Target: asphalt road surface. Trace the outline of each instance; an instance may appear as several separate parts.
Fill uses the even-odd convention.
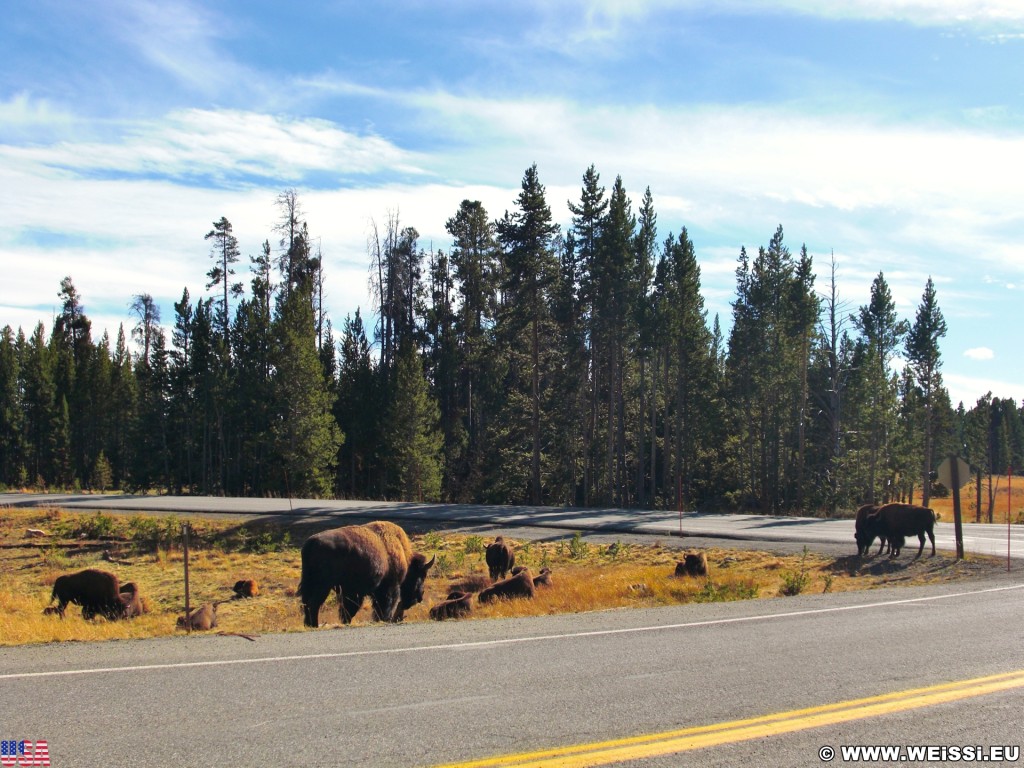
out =
[[[572,763],[550,753],[516,765],[820,766],[819,749],[828,745],[838,752],[832,764],[847,765],[838,750],[857,746],[1022,747],[1019,711],[1024,699],[1024,654],[1019,633],[1024,617],[1024,583],[1009,576],[986,582],[535,618],[328,629],[264,636],[253,642],[237,637],[213,636],[102,643],[74,643],[0,649],[0,738],[47,740],[54,766],[429,766],[576,746]],[[892,765],[937,765],[903,760]]]
[[[383,502],[233,498],[192,496],[110,496],[46,494],[0,494],[0,506],[52,505],[82,510],[136,511],[165,514],[211,513],[275,518],[284,521],[337,520],[337,525],[346,524],[345,518],[386,518],[418,524],[439,523],[458,525],[485,524],[505,527],[526,527],[584,531],[611,535],[623,533],[709,538],[781,544],[820,544],[855,551],[852,520],[728,514],[683,513],[641,510],[487,505],[429,504]],[[1007,556],[1008,548],[1012,558],[1024,558],[1024,526],[989,525],[972,523],[964,525],[964,548],[967,553]],[[936,523],[936,547],[955,552],[954,526],[950,520]],[[914,540],[908,542],[903,552],[913,552]]]

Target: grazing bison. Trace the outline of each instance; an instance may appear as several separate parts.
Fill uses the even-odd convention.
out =
[[[493,543],[487,545],[485,552],[485,559],[488,566],[490,577],[493,581],[504,577],[515,566],[515,558],[513,550],[504,540],[502,536],[498,536]]]
[[[469,614],[471,610],[472,593],[460,591],[454,591],[449,593],[446,600],[439,603],[432,607],[429,612],[430,618],[438,621],[453,618],[458,618]]]
[[[188,626],[193,630],[205,631],[217,627],[217,603],[205,603],[191,612],[188,617]],[[186,621],[184,617],[177,618],[177,626],[180,628],[186,628]]]
[[[244,579],[236,582],[233,589],[236,599],[254,597],[259,595],[259,590],[257,582],[253,579]]]
[[[127,582],[119,586],[119,597],[121,604],[121,618],[133,618],[142,615],[146,610],[140,595],[137,585],[133,582]]]
[[[922,556],[926,534],[932,544],[932,556],[935,555],[934,525],[937,517],[931,508],[902,503],[891,503],[881,506],[875,513],[865,516],[864,531],[870,542],[876,536],[884,537],[890,544],[890,558],[898,557],[906,537],[915,536],[919,539],[920,547],[915,559]]]
[[[478,598],[479,603],[486,603],[498,598],[532,598],[536,595],[533,577],[529,569],[525,568],[515,575],[496,583],[479,593]]]
[[[366,597],[370,596],[376,621],[402,621],[405,611],[422,601],[424,580],[435,559],[427,561],[424,555],[412,551],[411,543],[403,529],[391,522],[376,521],[360,526],[347,526],[318,533],[307,539],[301,550],[301,579],[297,592],[302,601],[305,626],[316,627],[319,623],[319,611],[331,590],[335,590],[338,598],[340,620],[347,625],[360,609]]]
[[[111,573],[96,569],[86,569],[76,573],[59,576],[55,581],[51,595],[51,604],[54,599],[58,600],[57,613],[63,618],[67,603],[74,603],[82,606],[82,617],[90,620],[97,614],[101,614],[111,619],[119,618],[122,614],[122,604],[119,592],[119,582],[117,576]]]
[[[866,524],[868,516],[876,513],[880,506],[872,504],[866,504],[858,508],[855,520],[855,540],[858,546],[858,555],[863,556],[868,555],[874,539],[877,534],[868,534]],[[878,553],[880,555],[889,544],[888,540],[883,536],[879,536],[880,541],[880,545]]]
[[[706,576],[708,571],[706,554],[703,552],[689,552],[684,554],[684,560],[676,563],[675,576]]]

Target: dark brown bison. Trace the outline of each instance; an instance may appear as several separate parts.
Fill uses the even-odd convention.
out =
[[[205,631],[217,627],[217,603],[205,603],[191,612],[188,617],[188,626],[193,630]],[[186,621],[184,617],[177,618],[177,626],[180,628],[186,628]]]
[[[477,599],[481,603],[486,603],[499,598],[532,598],[536,595],[533,577],[529,569],[525,568],[516,574],[502,581],[497,582],[490,587],[480,592]]]
[[[706,576],[708,572],[706,554],[703,552],[689,552],[684,554],[684,560],[677,562],[675,570],[675,576]]]
[[[438,621],[453,618],[458,618],[466,615],[471,612],[471,607],[472,593],[459,591],[454,591],[449,593],[446,600],[439,603],[432,607],[429,612],[430,618]]]
[[[855,540],[858,546],[858,555],[863,556],[868,555],[876,534],[869,535],[866,528],[866,523],[867,517],[877,512],[879,505],[867,504],[858,508],[855,519]],[[878,552],[879,556],[889,544],[888,540],[883,536],[879,536],[880,542],[880,547]]]
[[[244,579],[236,582],[233,588],[236,598],[251,598],[259,595],[259,590],[257,582],[253,579]]]
[[[119,586],[119,598],[122,606],[121,615],[122,618],[133,618],[142,615],[146,610],[137,586],[134,582],[127,582]]]
[[[347,526],[315,534],[306,541],[301,550],[301,579],[297,592],[302,601],[305,626],[315,627],[319,625],[319,611],[331,590],[335,590],[339,604],[339,617],[346,625],[360,609],[367,595],[371,598],[375,620],[397,622],[402,620],[405,611],[422,601],[424,581],[435,558],[427,561],[424,555],[413,552],[408,536],[398,525],[385,521],[377,521],[359,526]]]
[[[502,536],[498,536],[493,543],[486,546],[485,557],[491,579],[496,580],[504,577],[515,566],[515,558],[513,550],[504,540]]]
[[[122,604],[119,592],[119,582],[117,576],[111,573],[96,569],[86,569],[76,573],[59,576],[55,581],[51,595],[51,604],[54,599],[58,600],[57,613],[63,618],[67,603],[74,603],[82,606],[82,618],[91,619],[99,613],[113,620],[122,616]]]
[[[881,506],[876,512],[865,516],[864,532],[871,542],[875,536],[885,537],[890,545],[890,558],[898,557],[906,538],[914,535],[919,539],[920,547],[915,559],[922,555],[926,534],[931,543],[933,557],[935,553],[934,525],[938,517],[931,508],[902,503],[892,503]]]

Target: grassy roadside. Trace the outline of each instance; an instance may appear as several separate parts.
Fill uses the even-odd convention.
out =
[[[175,624],[183,609],[183,554],[180,547],[180,518],[95,513],[82,514],[53,509],[7,509],[0,510],[0,645],[77,640],[105,640],[182,634]],[[472,618],[537,615],[696,602],[776,597],[804,592],[841,591],[962,579],[1000,570],[998,558],[973,557],[959,563],[946,554],[913,562],[911,547],[894,563],[882,558],[830,557],[806,551],[796,555],[718,548],[704,549],[710,569],[708,578],[677,578],[672,575],[682,552],[667,542],[641,546],[620,541],[598,546],[577,535],[558,541],[512,540],[518,564],[553,569],[553,587],[539,590],[535,600],[502,601],[473,608]],[[256,579],[261,593],[257,598],[224,603],[219,607],[217,631],[251,634],[304,630],[295,589],[300,577],[299,546],[315,528],[287,528],[189,517],[194,534],[190,558],[191,604],[231,598],[231,587],[238,579]],[[43,613],[57,576],[90,567],[101,568],[138,584],[149,612],[130,621],[82,620],[78,607],[70,606],[65,620]],[[431,531],[411,536],[415,549],[437,557],[427,585],[424,603],[406,613],[406,621],[427,621],[429,608],[443,599],[451,587],[469,578],[485,575],[484,546],[493,539],[471,534]],[[321,623],[338,623],[333,596],[321,611]],[[357,625],[371,621],[368,603],[353,622]],[[30,528],[46,531],[49,536],[32,539],[25,534]]]

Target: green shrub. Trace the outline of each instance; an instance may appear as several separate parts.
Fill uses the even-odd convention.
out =
[[[465,554],[472,554],[483,553],[485,549],[484,541],[482,537],[478,535],[470,535],[465,539],[463,547]]]
[[[779,593],[784,596],[794,596],[803,592],[811,579],[807,571],[806,561],[808,553],[808,549],[806,544],[803,549],[803,554],[800,561],[800,566],[797,572],[787,572],[782,575],[783,583]]]

